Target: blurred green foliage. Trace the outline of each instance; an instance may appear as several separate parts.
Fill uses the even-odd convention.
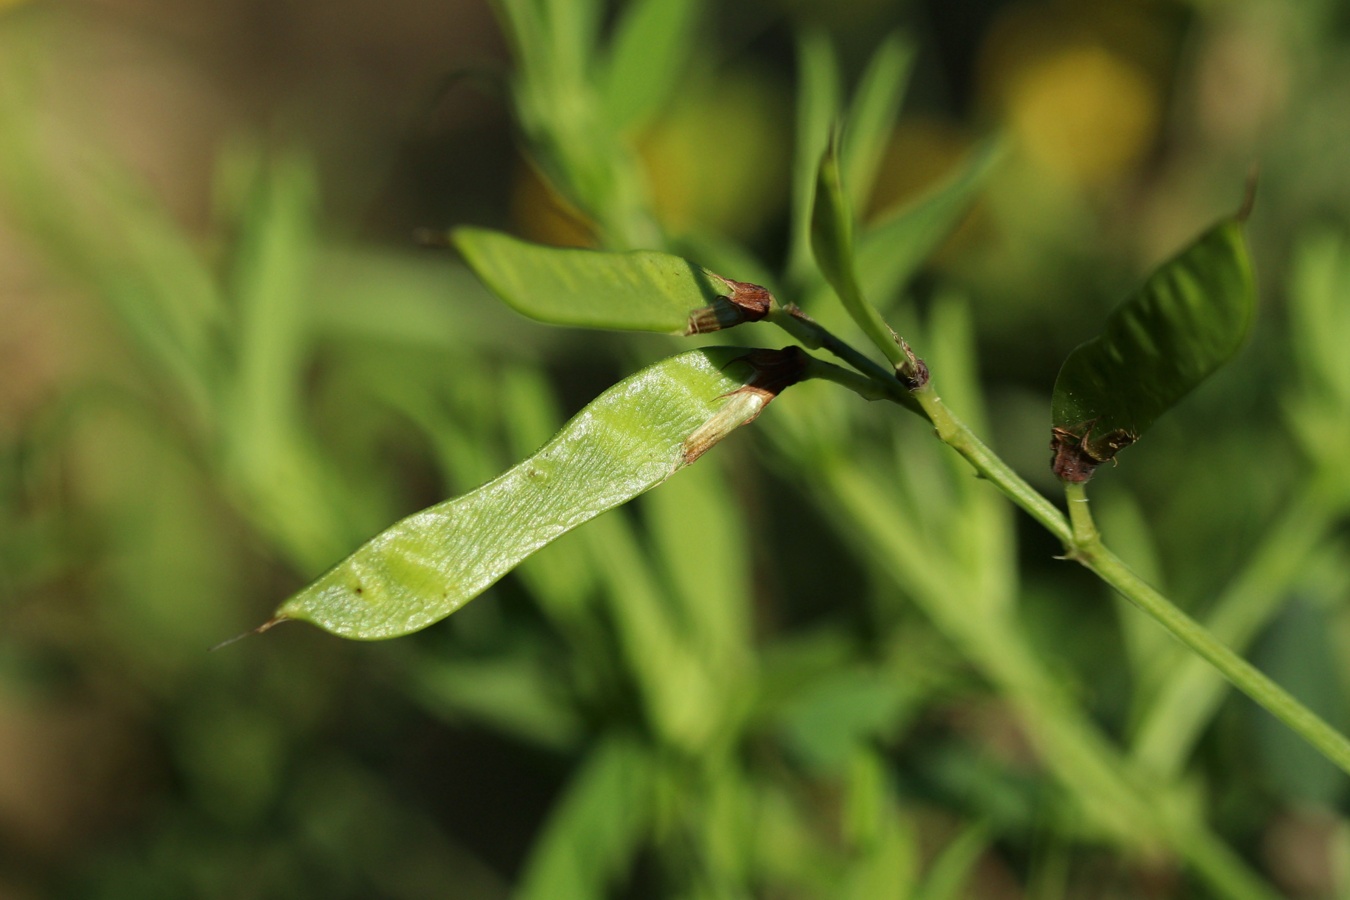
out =
[[[937,232],[983,186],[977,210],[941,248],[921,247],[881,209],[857,237],[875,271],[895,240],[894,270],[866,290],[942,377],[944,398],[1029,478],[1048,489],[1048,399],[1058,363],[1153,264],[1238,201],[1250,163],[1262,162],[1260,197],[1249,228],[1264,302],[1252,345],[1093,485],[1106,537],[1138,568],[1335,724],[1346,726],[1350,380],[1350,175],[1343,165],[1348,21],[1336,3],[742,4],[504,0],[496,7],[510,50],[510,101],[466,101],[462,84],[427,112],[436,76],[500,55],[484,8],[387,8],[346,23],[317,3],[260,23],[238,7],[0,5],[0,774],[0,892],[17,897],[1333,897],[1350,890],[1345,780],[1082,572],[917,424],[816,384],[797,385],[755,424],[633,507],[610,512],[532,558],[481,600],[424,634],[387,644],[349,644],[295,625],[207,654],[398,515],[471,489],[537,449],[570,412],[671,345],[534,326],[499,306],[455,260],[408,249],[414,226],[484,221],[555,241],[678,251],[729,277],[765,283],[826,321],[835,314],[809,260],[809,186],[832,119],[853,112],[840,157],[855,208],[927,209]],[[507,111],[518,123],[522,157],[508,154]],[[267,27],[282,22],[297,40],[269,46]],[[1006,153],[983,149],[979,134],[1003,134]]]

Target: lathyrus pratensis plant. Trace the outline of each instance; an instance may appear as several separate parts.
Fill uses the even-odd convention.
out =
[[[1104,545],[1090,514],[1085,488],[1093,472],[1143,436],[1150,424],[1238,351],[1251,324],[1255,293],[1239,215],[1223,219],[1159,269],[1110,316],[1101,334],[1068,356],[1054,389],[1049,427],[1054,472],[1064,485],[1068,515],[1014,472],[942,401],[939,386],[979,421],[967,316],[955,300],[937,304],[919,340],[919,322],[895,330],[884,310],[966,210],[1000,151],[992,145],[976,150],[958,174],[895,216],[861,229],[852,213],[872,187],[883,143],[898,109],[912,54],[903,41],[889,40],[875,56],[846,109],[840,101],[838,65],[823,38],[808,36],[801,41],[790,244],[782,274],[769,272],[732,241],[709,233],[667,237],[654,213],[630,135],[671,97],[694,50],[698,4],[679,0],[637,0],[618,21],[612,42],[599,40],[600,2],[501,0],[498,7],[518,60],[512,98],[532,159],[554,188],[588,219],[605,251],[548,248],[482,229],[460,228],[448,237],[486,286],[526,317],[563,326],[701,336],[777,329],[777,335],[691,350],[654,363],[601,394],[532,455],[491,482],[392,525],[285,603],[267,624],[302,619],[345,637],[372,639],[408,634],[450,615],[544,545],[691,466],[732,432],[759,419],[810,495],[981,670],[1024,720],[1048,767],[1075,800],[1082,834],[1144,849],[1168,846],[1220,895],[1253,898],[1271,894],[1179,795],[1175,763],[1205,719],[1192,698],[1217,696],[1215,669],[1349,772],[1350,744],[1140,578]],[[1187,668],[1146,717],[1132,761],[1075,706],[1022,636],[1011,606],[1017,591],[1005,511],[997,490],[1063,543],[1064,556],[1088,568],[1166,628],[1207,665]],[[604,883],[627,864],[645,815],[631,785],[662,783],[653,759],[619,738],[601,742],[588,759],[525,875],[526,896],[558,896],[558,874],[591,869],[578,883]],[[916,888],[902,823],[865,802],[889,790],[878,754],[863,751],[849,760],[848,838],[864,861],[838,889],[863,898]],[[905,447],[900,464],[842,453],[825,432],[847,424],[818,390],[801,409],[777,396],[811,379],[901,407],[927,423],[945,446]],[[772,793],[752,781],[716,780],[723,761],[705,766],[708,818],[730,829],[781,826],[769,837],[797,847]],[[667,744],[695,756],[716,742],[673,695],[652,698]],[[760,846],[746,846],[743,857],[763,863],[759,872],[727,863],[727,880],[769,883],[802,860],[773,863]],[[636,553],[626,530],[603,518],[585,527],[613,554]],[[945,865],[960,872],[987,838],[975,827],[951,845]],[[304,570],[332,549],[296,531],[283,541]],[[1268,608],[1254,613],[1240,584],[1234,603],[1246,610],[1224,636],[1245,643]],[[831,294],[875,356],[816,320],[830,317]],[[1294,414],[1314,451],[1336,444],[1314,433],[1329,417],[1301,407]],[[287,498],[308,483],[278,470],[256,494]],[[284,532],[290,508],[321,506],[306,500],[266,508],[259,530]],[[1335,254],[1329,250],[1307,261],[1308,296],[1326,298],[1315,282]],[[615,593],[651,600],[650,585],[615,578]],[[670,544],[698,545],[676,524]],[[988,485],[952,473],[956,465],[978,473]],[[719,686],[710,682],[689,696],[710,698]],[[581,828],[607,822],[609,838]],[[261,372],[259,396],[276,380]],[[254,472],[240,453],[238,472]]]
[[[598,4],[503,0],[499,9],[519,59],[513,97],[533,159],[557,190],[589,219],[600,242],[621,252],[548,248],[475,227],[457,229],[447,237],[485,284],[514,309],[538,321],[574,327],[667,333],[691,338],[736,327],[741,332],[775,327],[791,338],[786,347],[704,347],[658,361],[600,395],[536,453],[493,481],[396,523],[285,603],[268,624],[303,619],[345,637],[388,638],[420,629],[456,611],[545,543],[672,477],[738,428],[753,422],[778,395],[802,380],[818,379],[917,414],[970,468],[1063,543],[1064,557],[1087,567],[1244,692],[1349,773],[1350,743],[1138,576],[1104,544],[1091,515],[1086,489],[1094,471],[1144,436],[1151,424],[1238,352],[1251,326],[1256,295],[1242,229],[1247,209],[1219,221],[1161,267],[1109,317],[1101,333],[1069,354],[1054,387],[1049,428],[1053,472],[1064,486],[1067,515],[1013,471],[941,399],[944,371],[923,361],[924,348],[901,337],[874,301],[894,296],[967,207],[998,152],[992,145],[976,152],[958,175],[896,216],[860,231],[852,212],[875,178],[879,147],[898,107],[909,59],[904,43],[889,41],[876,56],[847,111],[839,105],[837,66],[821,38],[802,40],[792,242],[782,278],[729,268],[748,256],[731,242],[711,235],[685,236],[703,261],[727,267],[717,275],[695,260],[648,248],[670,245],[645,197],[642,171],[625,135],[673,93],[675,62],[690,52],[691,4],[654,0],[633,4],[608,48],[598,40]],[[1165,784],[1151,785],[1066,706],[1067,701],[1018,637],[1000,604],[964,615],[933,599],[945,589],[906,517],[923,515],[898,509],[888,525],[885,502],[855,466],[825,454],[800,476],[866,536],[863,541],[953,639],[969,649],[1030,722],[1059,777],[1084,801],[1095,829],[1169,844],[1222,894],[1263,897],[1267,892],[1195,818],[1174,809]],[[767,289],[737,277],[773,281],[817,311],[834,295],[877,359]],[[970,596],[989,594],[990,573],[971,563]],[[773,433],[780,446],[810,444],[811,436],[791,427]],[[639,66],[639,47],[671,64],[661,67]],[[934,318],[964,322],[956,306]]]
[[[810,246],[822,277],[884,362],[873,359],[821,326],[794,304],[782,304],[766,288],[713,273],[691,260],[648,249],[618,253],[543,247],[483,229],[458,228],[450,239],[483,282],[514,309],[539,321],[569,326],[694,336],[761,321],[784,330],[796,343],[784,348],[704,348],[659,361],[602,394],[534,455],[487,485],[398,522],[281,606],[271,623],[304,619],[345,637],[375,639],[403,635],[439,621],[482,592],[531,553],[573,528],[661,483],[739,427],[753,421],[780,392],[805,379],[827,379],[868,399],[890,401],[929,420],[938,438],[1064,544],[1065,556],[1091,569],[1350,773],[1350,744],[1151,588],[1105,547],[1091,517],[1085,488],[1095,469],[1141,438],[1151,424],[1239,351],[1251,325],[1256,295],[1241,227],[1247,210],[1217,223],[1156,272],[1109,317],[1102,333],[1070,353],[1055,384],[1050,432],[1053,470],[1065,487],[1068,517],[1017,475],[946,407],[936,389],[941,380],[868,299],[865,282],[867,251],[915,222],[902,218],[858,240],[843,171],[846,159],[837,131],[819,160],[809,224]],[[961,199],[938,196],[914,212],[923,215],[943,200],[952,213],[962,208]],[[824,350],[849,368],[827,362],[810,352]],[[526,66],[519,94],[535,85]],[[963,195],[968,187],[963,179],[947,192]]]

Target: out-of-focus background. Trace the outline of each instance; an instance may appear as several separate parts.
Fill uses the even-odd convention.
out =
[[[448,253],[414,246],[415,230],[481,223],[557,244],[594,239],[518,147],[507,42],[486,2],[0,1],[0,898],[604,896],[739,897],[1342,897],[1350,888],[1346,780],[1248,704],[1206,687],[1213,706],[1188,714],[1187,659],[1097,584],[1059,561],[1053,541],[1000,505],[974,510],[936,451],[905,494],[921,511],[892,523],[928,535],[966,515],[993,528],[951,543],[952,572],[992,571],[995,584],[912,586],[902,551],[870,539],[846,469],[826,480],[827,447],[746,431],[634,509],[620,511],[422,635],[380,644],[348,643],[296,624],[208,653],[214,643],[259,624],[283,598],[397,517],[479,484],[526,454],[586,400],[672,345],[536,326],[505,310]],[[965,408],[1009,461],[1051,496],[1047,400],[1060,361],[1144,275],[1208,224],[1238,208],[1255,165],[1260,189],[1248,230],[1262,295],[1257,332],[1242,356],[1093,483],[1107,539],[1196,616],[1228,609],[1229,639],[1336,725],[1349,725],[1345,440],[1349,418],[1350,10],[1336,1],[761,0],[702,4],[677,92],[629,136],[668,235],[725,235],[772,272],[785,260],[802,34],[835,48],[844,84],[856,83],[884,35],[902,33],[915,54],[902,112],[882,154],[867,216],[879,218],[947,177],[991,133],[1008,143],[976,205],[907,293],[923,316],[963,297],[981,385]],[[768,410],[828,438],[839,417],[885,422],[902,414],[806,385]],[[929,436],[857,423],[849,454],[904,457]],[[1016,631],[971,630],[984,587],[1004,598]],[[676,642],[653,636],[686,606],[713,624]],[[722,539],[690,542],[679,527],[694,516]]]

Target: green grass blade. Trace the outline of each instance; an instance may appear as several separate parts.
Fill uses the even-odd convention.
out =
[[[299,571],[314,576],[363,533],[352,519],[346,485],[328,474],[326,462],[301,426],[301,389],[312,329],[307,298],[318,240],[315,231],[318,190],[311,164],[295,153],[267,161],[249,152],[226,158],[222,168],[237,210],[237,240],[232,253],[229,291],[233,303],[236,355],[221,410],[225,426],[220,443],[224,465],[249,519],[281,549]]]
[[[546,323],[591,328],[681,334],[704,333],[761,317],[768,309],[768,294],[722,278],[680,257],[652,251],[617,253],[547,247],[525,242],[495,231],[463,227],[453,232],[453,241],[476,274],[511,307],[526,316]]]
[[[798,44],[799,85],[796,109],[796,125],[791,200],[792,243],[789,249],[788,277],[795,284],[805,283],[812,274],[811,225],[818,164],[829,140],[830,130],[840,111],[840,77],[836,58],[827,38],[818,32],[810,32],[801,37]]]
[[[620,737],[610,736],[590,754],[557,805],[525,865],[522,882],[514,896],[519,900],[553,900],[557,898],[598,898],[609,896],[613,887],[627,871],[651,826],[654,763],[639,745]]]
[[[573,528],[659,484],[730,432],[753,418],[768,400],[742,348],[714,348],[670,357],[626,379],[599,396],[532,457],[474,491],[419,512],[390,527],[279,608],[276,619],[303,619],[341,636],[359,639],[380,639],[410,633],[442,619],[486,589],[533,552]]]
[[[654,565],[622,518],[611,515],[598,521],[587,537],[596,568],[605,587],[607,619],[611,622],[625,664],[642,702],[644,721],[658,742],[692,756],[703,754],[721,735],[727,702],[735,699],[733,688],[716,680],[705,656],[690,640]]]
[[[669,100],[685,75],[694,46],[695,31],[702,9],[702,0],[636,0],[628,8],[617,26],[607,63],[599,77],[603,105],[608,122],[617,129],[641,128]]]
[[[718,466],[703,466],[645,499],[644,506],[654,554],[662,564],[662,574],[683,616],[689,639],[710,667],[718,668],[724,687],[728,688],[752,653],[750,558],[743,536],[750,533],[727,478]]]
[[[583,739],[583,722],[558,688],[558,680],[537,646],[531,644],[488,658],[464,658],[429,652],[415,653],[403,674],[407,692],[432,714],[452,723],[469,719],[516,739],[557,752],[573,751]]]
[[[54,273],[87,287],[107,304],[147,359],[159,368],[193,413],[193,425],[205,432],[217,399],[225,309],[211,270],[196,245],[136,178],[100,148],[79,144],[57,151],[43,125],[41,100],[27,58],[21,53],[4,58],[0,81],[0,210],[48,258]]]
[[[820,270],[853,320],[878,350],[882,352],[895,368],[897,374],[914,388],[927,382],[927,374],[922,364],[864,296],[857,278],[855,255],[853,214],[842,179],[839,156],[838,134],[837,130],[820,161],[811,224],[811,247]]]
[[[990,141],[975,150],[955,174],[922,196],[866,230],[857,240],[857,263],[858,277],[864,294],[885,308],[914,276],[941,243],[961,222],[1002,154],[1001,145],[996,141]]]
[[[1063,363],[1054,389],[1053,418],[1057,444],[1056,471],[1065,481],[1085,481],[1094,467],[1135,441],[1161,415],[1237,353],[1251,326],[1256,301],[1253,278],[1240,220],[1226,219],[1213,227],[1175,258],[1161,266],[1136,294],[1110,314],[1101,335],[1077,347]]]
[[[1333,231],[1318,231],[1299,241],[1292,276],[1291,330],[1297,352],[1296,362],[1312,385],[1322,385],[1340,403],[1350,408],[1350,354],[1346,353],[1345,341],[1350,335],[1350,305],[1344,301],[1350,289],[1350,244],[1345,237]]]
[[[893,786],[887,772],[889,762],[878,749],[863,745],[854,750],[847,772],[841,824],[846,842],[854,850],[838,896],[847,900],[872,900],[884,897],[911,897],[915,895],[916,874],[919,864],[919,848],[914,829],[901,817]]]
[[[1345,729],[1346,696],[1341,686],[1333,635],[1336,631],[1333,618],[1325,608],[1306,601],[1295,601],[1276,619],[1257,650],[1254,662],[1307,704],[1309,708],[1336,727]],[[1345,786],[1345,775],[1308,743],[1272,717],[1253,712],[1250,726],[1263,786],[1292,805],[1315,807],[1336,803]]]
[[[991,840],[988,830],[981,822],[968,826],[947,845],[936,858],[921,888],[915,895],[919,900],[951,900],[965,895],[964,889],[968,883],[982,854],[988,849]]]
[[[879,165],[900,109],[916,53],[913,43],[898,35],[891,35],[877,50],[863,75],[849,109],[843,141],[842,164],[845,184],[849,187],[851,200],[856,208],[864,209],[870,197]]]

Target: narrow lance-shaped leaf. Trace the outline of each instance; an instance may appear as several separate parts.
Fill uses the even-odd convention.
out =
[[[608,57],[601,63],[599,80],[605,112],[612,127],[632,131],[648,122],[672,96],[688,73],[688,62],[694,51],[698,21],[703,11],[703,0],[638,0],[627,5],[618,21]]]
[[[282,605],[269,625],[288,619],[306,620],[342,637],[379,640],[413,632],[445,617],[489,587],[530,554],[575,527],[661,483],[736,428],[753,420],[779,390],[803,377],[810,358],[796,347],[783,350],[706,349],[668,358],[624,380],[595,399],[536,454],[477,490],[414,514],[387,529]]]
[[[518,890],[513,894],[518,900],[549,900],[560,897],[604,897],[626,875],[651,826],[655,778],[660,773],[643,745],[611,733],[586,757],[550,813],[549,818],[524,865]]]
[[[811,224],[819,159],[829,140],[830,124],[840,116],[840,77],[838,61],[827,37],[820,32],[808,31],[799,36],[797,58],[798,84],[791,200],[791,237],[787,273],[791,283],[800,285],[807,281],[812,272]]]
[[[878,47],[860,81],[849,109],[842,149],[841,163],[851,200],[859,209],[866,205],[875,185],[877,171],[896,120],[916,55],[914,43],[893,33]]]
[[[890,360],[898,375],[912,389],[918,389],[928,382],[927,368],[866,300],[859,285],[855,266],[853,238],[854,228],[853,215],[842,182],[839,158],[839,134],[837,129],[820,161],[811,224],[811,245],[817,264],[850,316],[879,350]]]
[[[863,293],[883,309],[895,300],[896,296],[967,214],[997,161],[1003,156],[1002,144],[991,139],[971,152],[955,173],[909,204],[895,211],[859,235],[857,242],[857,271]]]
[[[1253,277],[1239,218],[1220,221],[1174,259],[1161,266],[1137,293],[1110,314],[1102,334],[1076,348],[1064,362],[1056,382],[1053,399],[1053,468],[1062,481],[1086,482],[1096,467],[1136,440],[1160,416],[1236,353],[1250,329],[1255,303]]]
[[[613,253],[538,245],[487,229],[461,228],[454,231],[452,240],[472,269],[488,287],[514,309],[530,318],[552,324],[591,328],[681,334],[707,333],[765,317],[772,298],[765,288],[720,277],[681,257],[652,251]]]

